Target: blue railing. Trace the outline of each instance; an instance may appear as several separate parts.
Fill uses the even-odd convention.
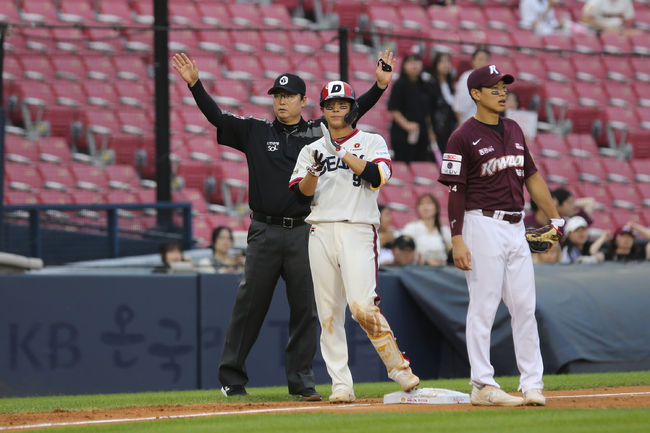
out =
[[[180,209],[182,213],[182,219],[181,242],[184,249],[192,248],[192,205],[188,202],[156,202],[158,203],[134,204],[55,204],[13,205],[1,205],[0,209],[5,213],[20,211],[27,212],[29,217],[30,256],[42,258],[42,244],[41,213],[48,211],[58,211],[62,212],[86,210],[93,211],[106,211],[106,230],[108,241],[108,257],[118,257],[120,252],[119,243],[118,210],[130,210],[134,211],[152,209],[159,211]],[[4,221],[8,217],[4,215]]]

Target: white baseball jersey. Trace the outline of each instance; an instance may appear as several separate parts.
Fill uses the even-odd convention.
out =
[[[321,138],[303,148],[300,153],[290,181],[290,186],[298,183],[307,175],[307,167],[314,163],[313,150],[321,151],[326,159],[325,172],[319,178],[311,206],[311,212],[305,220],[309,223],[344,221],[354,223],[365,223],[379,226],[379,213],[377,202],[379,187],[387,182],[390,176],[390,156],[384,139],[379,135],[356,130],[343,141],[337,141],[346,151],[364,160],[380,164],[381,183],[376,189],[356,174],[339,158],[330,154],[324,146],[325,138]]]

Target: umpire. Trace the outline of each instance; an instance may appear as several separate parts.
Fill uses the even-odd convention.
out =
[[[279,277],[285,280],[290,311],[289,326],[289,339],[285,352],[285,364],[289,393],[307,401],[321,401],[321,395],[316,391],[312,363],[316,352],[318,323],[307,251],[309,227],[303,220],[310,210],[310,198],[295,194],[286,187],[301,149],[321,136],[320,124],[324,119],[305,121],[300,114],[307,101],[305,83],[300,77],[287,73],[280,75],[268,93],[273,95],[274,121],[236,116],[222,111],[202,86],[196,62],[189,59],[184,52],[173,56],[173,67],[187,83],[200,110],[217,129],[217,142],[246,153],[249,170],[249,205],[252,212],[244,274],[239,286],[220,361],[219,374],[223,394],[228,397],[248,395],[245,386],[248,381],[245,365],[246,358],[257,338],[267,312]],[[393,55],[387,51],[378,55],[377,83],[366,93],[359,98],[359,117],[367,112],[379,99],[392,78],[392,68],[379,66],[393,64]]]

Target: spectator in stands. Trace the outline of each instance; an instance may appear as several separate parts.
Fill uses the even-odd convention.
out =
[[[526,212],[524,219],[524,224],[526,228],[532,227],[537,228],[544,226],[548,222],[548,218],[544,212],[540,209],[535,202],[531,198],[530,203],[530,212]]]
[[[437,53],[433,60],[431,70],[431,82],[433,103],[431,116],[433,129],[436,143],[441,154],[444,154],[449,137],[458,125],[456,116],[452,108],[454,100],[452,67],[451,62],[450,55],[446,53]]]
[[[210,247],[212,251],[211,257],[203,259],[199,262],[199,267],[204,270],[209,269],[217,273],[238,272],[242,272],[244,264],[245,258],[241,251],[232,249],[234,241],[232,231],[229,227],[223,226],[219,226],[214,229],[212,233],[212,238]]]
[[[506,109],[500,115],[516,121],[522,129],[526,142],[530,143],[532,138],[536,135],[538,120],[538,115],[536,111],[521,109],[520,106],[519,95],[515,92],[509,90],[506,97],[505,106]]]
[[[614,236],[607,247],[603,249],[605,260],[622,262],[650,260],[650,242],[646,241],[641,243],[635,243],[636,236],[635,231],[641,233],[646,239],[650,239],[650,229],[632,221],[625,225],[620,227],[615,231]]]
[[[562,187],[558,187],[551,192],[552,197],[556,202],[556,207],[560,216],[567,220],[571,217],[578,215],[583,217],[589,225],[593,222],[592,216],[596,203],[595,199],[592,197],[587,197],[575,198],[572,192],[567,189]]]
[[[377,233],[379,237],[380,248],[379,263],[380,265],[393,262],[394,258],[392,252],[392,243],[398,235],[398,230],[393,227],[392,222],[392,210],[388,207],[384,205],[378,205],[380,213],[380,224],[377,230]]]
[[[635,13],[632,0],[588,0],[583,8],[581,19],[582,23],[597,32],[614,32],[625,33],[630,31]]]
[[[434,266],[441,266],[447,264],[448,254],[451,248],[451,232],[449,227],[440,225],[440,206],[438,200],[431,193],[424,193],[417,198],[416,209],[420,219],[407,223],[402,230],[402,234],[408,235],[414,239],[417,251],[422,257],[424,264]]]
[[[245,153],[249,169],[249,203],[252,221],[249,228],[246,264],[226,335],[219,365],[219,379],[222,385],[222,392],[226,397],[248,395],[244,385],[249,381],[244,363],[258,336],[280,275],[285,280],[290,308],[289,343],[284,356],[289,393],[307,401],[321,401],[321,396],[315,389],[315,379],[312,366],[318,343],[318,321],[307,249],[310,226],[304,222],[310,211],[310,199],[290,191],[287,186],[301,148],[322,136],[320,125],[325,119],[305,121],[302,117],[302,110],[307,102],[305,82],[297,75],[286,73],[279,75],[267,93],[273,97],[274,121],[270,122],[252,117],[240,117],[223,111],[203,87],[197,63],[183,53],[174,55],[172,66],[186,82],[200,110],[217,129],[217,142]],[[358,115],[362,116],[372,108],[392,79],[393,54],[387,50],[379,54],[376,70],[377,81],[370,90],[358,98]],[[385,71],[380,60],[391,67]]]
[[[184,256],[182,252],[181,244],[175,241],[167,241],[169,242],[164,242],[159,245],[159,250],[162,266],[154,268],[154,272],[159,273],[169,272],[173,263],[180,262],[187,262],[193,265],[191,258]]]
[[[467,80],[471,72],[475,69],[490,64],[491,53],[485,48],[478,48],[472,55],[472,69],[464,72],[459,77],[455,87],[454,100],[452,107],[456,114],[458,120],[458,124],[460,125],[476,114],[476,105],[467,90]]]
[[[423,61],[419,54],[408,54],[403,60],[399,78],[393,85],[388,103],[388,109],[393,119],[390,129],[391,147],[394,153],[392,160],[409,162],[414,161],[435,161],[431,147],[434,137],[431,121],[431,113],[432,101],[428,86],[423,79]]]
[[[554,6],[557,0],[520,0],[519,5],[520,27],[534,31],[538,36],[542,36],[554,33],[562,33],[566,27],[564,21],[567,17],[562,17],[562,21],[558,20],[555,13]]]
[[[418,265],[422,265],[423,263],[422,257],[417,253],[414,239],[407,235],[401,235],[393,241],[392,250],[394,260],[390,263],[386,263],[384,264],[397,266]]]
[[[587,231],[588,223],[582,216],[574,216],[568,220],[565,226],[565,234],[566,238],[562,250],[562,254],[561,263],[565,264],[580,263],[595,263],[604,261],[604,254],[599,251],[606,237],[601,236],[598,241],[592,243],[589,239],[588,229]]]

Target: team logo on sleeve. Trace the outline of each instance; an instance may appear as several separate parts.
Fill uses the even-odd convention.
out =
[[[441,166],[441,174],[452,175],[458,176],[461,172],[461,167],[462,155],[447,153],[443,154],[443,160]]]

